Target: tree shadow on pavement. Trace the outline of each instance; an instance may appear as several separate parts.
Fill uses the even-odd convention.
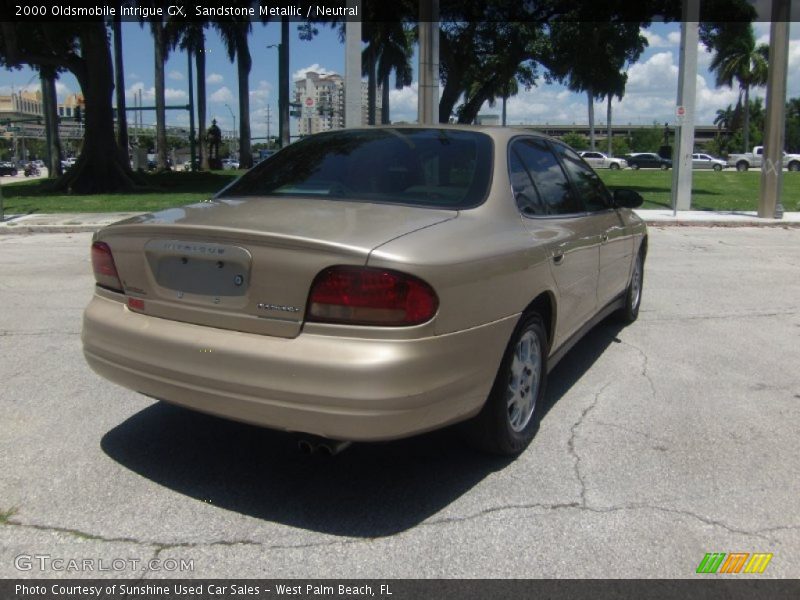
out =
[[[144,409],[108,432],[100,443],[106,455],[136,473],[167,488],[212,505],[249,516],[322,533],[355,537],[376,537],[392,535],[411,528],[445,508],[492,473],[510,464],[514,459],[486,456],[465,446],[455,427],[395,442],[355,444],[334,457],[300,454],[296,436],[213,417],[159,402]],[[544,408],[545,412],[570,389],[615,337],[619,329],[602,323],[577,344],[552,373]]]

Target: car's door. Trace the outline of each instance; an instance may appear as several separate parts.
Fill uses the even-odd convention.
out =
[[[553,143],[554,146],[586,212],[586,220],[592,222],[594,228],[600,231],[597,294],[597,309],[603,308],[626,289],[631,268],[634,245],[632,233],[626,225],[618,210],[614,206],[612,196],[595,172],[586,166],[570,148],[560,143]]]
[[[598,153],[594,152],[585,152],[582,156],[583,159],[594,168],[600,168],[604,167],[602,155]]]
[[[596,295],[600,231],[596,229],[594,220],[587,217],[558,159],[546,141],[533,137],[517,137],[512,140],[509,147],[509,173],[516,202],[525,226],[531,234],[533,243],[546,245],[546,251],[559,296],[553,349],[557,348],[585,322],[596,311]]]

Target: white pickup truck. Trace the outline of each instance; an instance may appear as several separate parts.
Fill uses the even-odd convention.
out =
[[[763,146],[755,146],[752,153],[736,154],[729,154],[727,161],[728,166],[734,167],[739,171],[746,171],[750,168],[761,168],[763,151]],[[790,171],[800,171],[800,154],[788,154],[784,152],[783,161],[783,166]]]

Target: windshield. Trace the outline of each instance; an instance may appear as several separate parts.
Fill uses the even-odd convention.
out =
[[[477,132],[440,129],[395,128],[368,130],[341,130],[314,135],[290,145],[248,172],[221,193],[219,197],[264,196],[292,197],[297,196],[425,206],[456,209],[472,207],[482,203],[487,194],[491,176],[492,144],[490,137]]]

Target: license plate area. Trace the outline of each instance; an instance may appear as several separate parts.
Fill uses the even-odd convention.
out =
[[[158,286],[163,289],[194,296],[223,297],[240,297],[245,295],[249,286],[251,255],[246,249],[239,246],[178,240],[151,240],[144,247],[151,272]]]

